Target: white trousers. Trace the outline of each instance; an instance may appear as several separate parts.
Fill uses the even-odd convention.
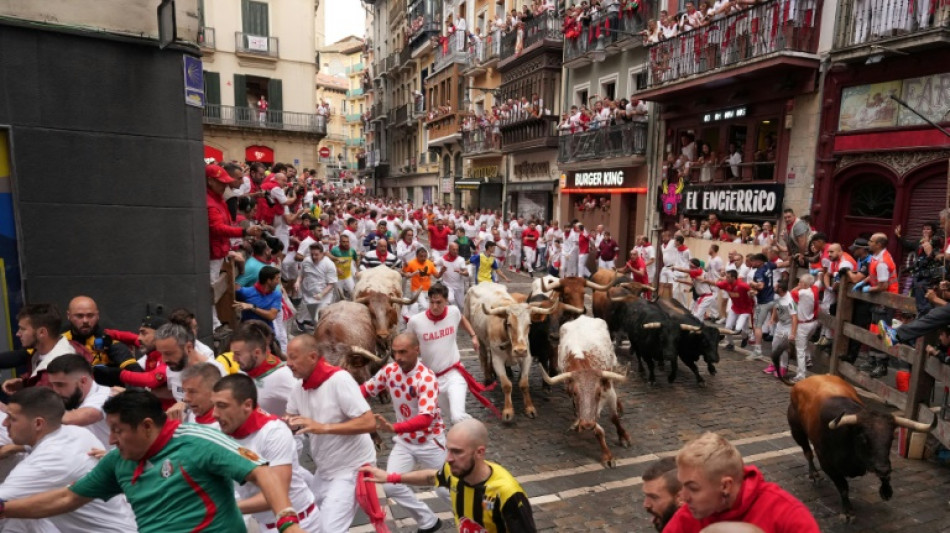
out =
[[[220,273],[224,260],[223,258],[219,259],[210,260],[209,270],[210,272],[210,280],[212,284],[216,281]],[[216,330],[221,324],[221,323],[217,315],[215,302],[212,302],[212,312],[213,330]]]
[[[792,349],[790,335],[790,325],[779,324],[775,326],[775,330],[771,344],[771,354],[781,353],[780,360],[780,368],[787,368],[789,363],[789,355]]]
[[[438,377],[439,391],[439,405],[444,421],[454,424],[472,417],[467,413],[465,404],[468,391],[468,386],[465,380],[457,370],[454,369]]]
[[[344,299],[348,300],[352,300],[355,287],[355,281],[352,276],[345,279],[339,279],[336,285],[338,289],[342,292]]]
[[[615,260],[611,260],[607,261],[602,259],[598,259],[598,267],[601,269],[616,269]]]
[[[578,256],[575,254],[568,254],[570,255],[561,254],[560,275],[561,278],[576,276],[578,275]]]
[[[586,267],[589,254],[578,254],[578,260],[577,271],[579,276],[584,277],[589,277],[591,274],[587,266]]]
[[[356,514],[358,506],[355,497],[355,489],[357,472],[354,471],[347,475],[331,479],[330,480],[315,474],[312,487],[316,503],[319,510],[320,526],[320,532],[348,531]]]
[[[692,286],[677,281],[673,283],[673,298],[678,301],[687,309],[691,309],[693,304],[692,299]],[[675,279],[680,280],[686,280],[686,275],[681,273],[675,273]]]
[[[446,455],[443,435],[424,444],[408,444],[398,435],[393,438],[394,445],[389,456],[386,471],[394,473],[404,473],[419,469],[432,469],[439,470],[445,465]],[[418,528],[424,529],[433,527],[438,519],[429,506],[419,500],[409,486],[402,484],[385,484],[384,488],[386,495],[407,512],[416,522]],[[436,491],[447,503],[451,503],[448,490],[443,487]]]
[[[806,323],[799,323],[794,341],[797,354],[797,362],[798,368],[796,377],[805,377],[807,364],[810,359],[807,346],[808,340],[820,324],[817,320]]]
[[[695,302],[693,308],[693,315],[701,321],[705,320],[706,313],[718,303],[718,299],[715,294],[700,295],[699,297]]]
[[[739,336],[747,336],[746,328],[749,324],[751,320],[751,313],[737,314],[731,309],[729,309],[727,317],[725,327],[727,329],[740,332]],[[730,336],[730,342],[732,340]]]
[[[523,247],[524,255],[523,267],[529,272],[533,272],[536,260],[537,254],[537,249],[526,246]]]
[[[444,256],[447,252],[446,250],[440,250],[430,249],[430,260],[435,264],[440,258]]]
[[[319,507],[315,507],[313,511],[300,521],[300,528],[307,533],[321,533],[321,513]],[[259,521],[257,521],[260,531],[269,533],[278,531],[277,527],[266,529],[266,524]],[[298,513],[302,512],[302,509],[297,509]],[[276,517],[274,523],[276,523]]]
[[[449,291],[449,296],[448,300],[450,304],[453,303],[457,306],[460,311],[464,309],[463,304],[465,291],[464,288],[464,282],[458,282],[453,284],[445,283],[445,284]]]

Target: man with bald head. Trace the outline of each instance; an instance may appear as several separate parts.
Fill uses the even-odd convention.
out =
[[[289,342],[287,352],[287,365],[299,381],[291,391],[287,406],[286,420],[296,434],[311,433],[309,440],[311,455],[316,466],[312,488],[320,514],[321,532],[347,531],[356,513],[356,494],[357,474],[360,466],[377,462],[375,448],[369,434],[376,429],[376,421],[356,382],[350,374],[327,361],[340,361],[349,353],[349,346],[317,341],[312,335],[299,335]]]
[[[391,423],[380,414],[375,414],[378,430],[394,433],[394,444],[387,463],[387,471],[399,473],[412,471],[416,467],[435,469],[441,468],[446,459],[444,426],[438,405],[439,391],[437,376],[419,360],[420,353],[419,340],[413,332],[403,332],[392,340],[392,353],[394,361],[381,368],[374,377],[360,386],[361,392],[366,396],[376,396],[384,390],[389,392],[396,415],[396,424]],[[417,499],[411,489],[402,484],[386,484],[384,488],[387,496],[406,510],[419,526],[419,531],[425,533],[438,531],[442,524],[428,506]],[[448,492],[440,488],[441,496],[449,502]]]
[[[87,353],[81,355],[87,356],[92,365],[104,365],[139,372],[143,370],[138,364],[131,350],[124,344],[114,339],[103,330],[99,323],[99,312],[96,302],[88,296],[77,296],[71,300],[67,309],[67,319],[70,325],[68,330],[64,333],[64,337],[75,345],[82,346]]]
[[[462,532],[477,531],[500,532],[533,532],[537,530],[527,495],[514,477],[500,465],[485,459],[488,437],[487,429],[482,422],[475,419],[466,419],[455,424],[447,435],[447,462],[438,470],[421,470],[405,473],[389,473],[373,466],[360,469],[371,474],[377,483],[402,483],[410,485],[443,487],[449,489],[452,499],[452,507],[458,530]]]

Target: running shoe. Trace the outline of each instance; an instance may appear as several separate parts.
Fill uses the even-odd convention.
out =
[[[885,346],[892,347],[898,343],[896,332],[896,329],[887,324],[886,320],[881,320],[878,322],[879,336],[885,345]]]
[[[771,364],[763,370],[763,373],[767,374],[776,375],[776,370],[775,365]]]

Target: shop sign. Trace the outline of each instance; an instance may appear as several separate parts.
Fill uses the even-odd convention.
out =
[[[544,161],[540,162],[524,162],[514,165],[514,174],[517,179],[526,179],[536,177],[548,177],[550,174],[550,166],[548,161]]]
[[[491,166],[477,167],[469,167],[469,178],[480,179],[488,179],[497,177],[499,175],[498,170],[500,168],[496,165]]]
[[[447,193],[450,194],[454,192],[453,190],[454,180],[449,177],[442,178],[442,193],[445,194]]]
[[[760,185],[722,185],[686,186],[682,194],[684,213],[688,216],[705,216],[713,212],[723,219],[747,218],[764,219],[775,219],[780,216],[783,206],[784,184],[762,184]]]
[[[574,186],[579,188],[590,187],[619,187],[623,185],[625,177],[623,169],[614,171],[605,171],[575,172]]]
[[[743,107],[721,110],[705,113],[702,118],[703,122],[706,123],[715,122],[723,120],[730,120],[736,118],[742,118],[746,116],[747,112],[747,108],[743,106]]]

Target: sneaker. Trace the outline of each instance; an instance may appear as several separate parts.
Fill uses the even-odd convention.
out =
[[[760,356],[759,356],[754,353],[751,353],[745,357],[745,361],[754,361],[760,359]]]
[[[776,374],[776,370],[774,365],[771,364],[762,371],[764,372],[762,373],[775,375]]]
[[[781,378],[787,377],[788,372],[788,368],[787,367],[783,367],[779,369],[778,373],[778,377],[783,377]]]
[[[883,342],[887,347],[892,347],[898,343],[896,333],[896,329],[888,325],[886,321],[882,320],[878,322],[879,336]]]
[[[821,337],[816,343],[815,342],[816,346],[823,347],[831,345],[831,341],[828,337],[822,336]]]
[[[714,324],[720,325],[724,325],[726,321],[726,319],[724,318],[720,318],[714,322],[716,323]]]
[[[442,528],[443,523],[441,519],[437,519],[437,522],[432,526],[428,528],[422,528],[418,529],[418,533],[434,533],[438,531]]]
[[[799,374],[801,373],[797,374],[792,378],[789,381],[793,383],[797,383],[807,378],[807,375],[801,374]]]

